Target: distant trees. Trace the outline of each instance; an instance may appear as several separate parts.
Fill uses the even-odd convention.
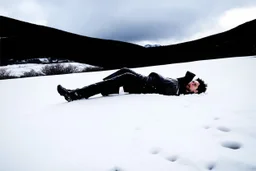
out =
[[[70,65],[72,64],[67,65],[63,64],[50,64],[52,65],[47,65],[43,67],[38,71],[36,71],[33,69],[32,69],[29,71],[25,72],[20,76],[16,76],[11,74],[11,71],[7,71],[9,70],[5,68],[0,68],[0,80],[17,78],[34,77],[38,76],[57,75],[63,74],[80,73],[84,72],[97,71],[102,70],[102,68],[98,67],[91,67],[87,66],[83,68],[79,68],[75,65]]]

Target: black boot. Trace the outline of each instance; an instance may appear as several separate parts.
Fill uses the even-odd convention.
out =
[[[76,93],[72,90],[67,89],[60,85],[58,85],[57,88],[58,93],[62,96],[64,96],[65,99],[69,102],[75,100],[77,100],[81,98],[79,95],[79,94]]]

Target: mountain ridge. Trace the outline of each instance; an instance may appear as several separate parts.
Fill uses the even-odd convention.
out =
[[[2,16],[0,16],[0,23],[2,27],[0,31],[0,40],[1,48],[0,65],[6,65],[10,59],[20,60],[30,58],[50,57],[54,58],[65,59],[102,67],[106,69],[114,69],[122,67],[136,67],[158,65],[192,61],[241,56],[249,56],[256,55],[256,40],[254,40],[256,27],[256,19],[244,23],[226,31],[208,36],[198,39],[175,44],[147,47],[127,42],[115,40],[95,38],[68,32],[54,28],[39,25]],[[122,60],[116,60],[116,58],[120,59]],[[146,60],[143,59],[147,56]]]

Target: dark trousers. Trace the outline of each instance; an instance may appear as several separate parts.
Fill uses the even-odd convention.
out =
[[[104,96],[111,94],[119,93],[119,87],[123,87],[125,92],[127,92],[140,93],[142,88],[145,83],[146,79],[148,78],[144,76],[135,72],[130,69],[126,68],[123,68],[115,72],[104,78],[103,77],[103,81],[92,84],[79,89],[74,90],[71,92],[77,95],[78,99],[84,98],[88,98],[92,96],[97,94],[101,94]]]
[[[116,76],[119,76],[123,74],[128,74],[129,73],[134,75],[138,77],[144,77],[144,76],[128,68],[124,67],[125,68],[122,68],[115,72],[104,78],[102,79],[105,80],[112,78]]]

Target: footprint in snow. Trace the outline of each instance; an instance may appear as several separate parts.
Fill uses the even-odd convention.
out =
[[[125,171],[119,167],[115,167],[109,170],[110,171]]]
[[[211,127],[207,125],[206,125],[202,127],[205,129],[209,129]]]
[[[228,128],[224,126],[221,126],[217,127],[217,129],[223,132],[228,132],[232,131]]]
[[[242,144],[238,142],[234,141],[225,141],[221,143],[222,146],[230,149],[236,150],[241,148]]]
[[[216,164],[212,162],[207,164],[207,169],[209,170],[213,170],[215,168]]]
[[[170,156],[166,158],[168,161],[175,162],[178,158],[178,156],[176,155],[172,155],[174,156]]]
[[[215,117],[214,120],[219,120],[220,118],[219,117]]]
[[[157,154],[162,150],[159,148],[153,148],[150,150],[151,154]]]

